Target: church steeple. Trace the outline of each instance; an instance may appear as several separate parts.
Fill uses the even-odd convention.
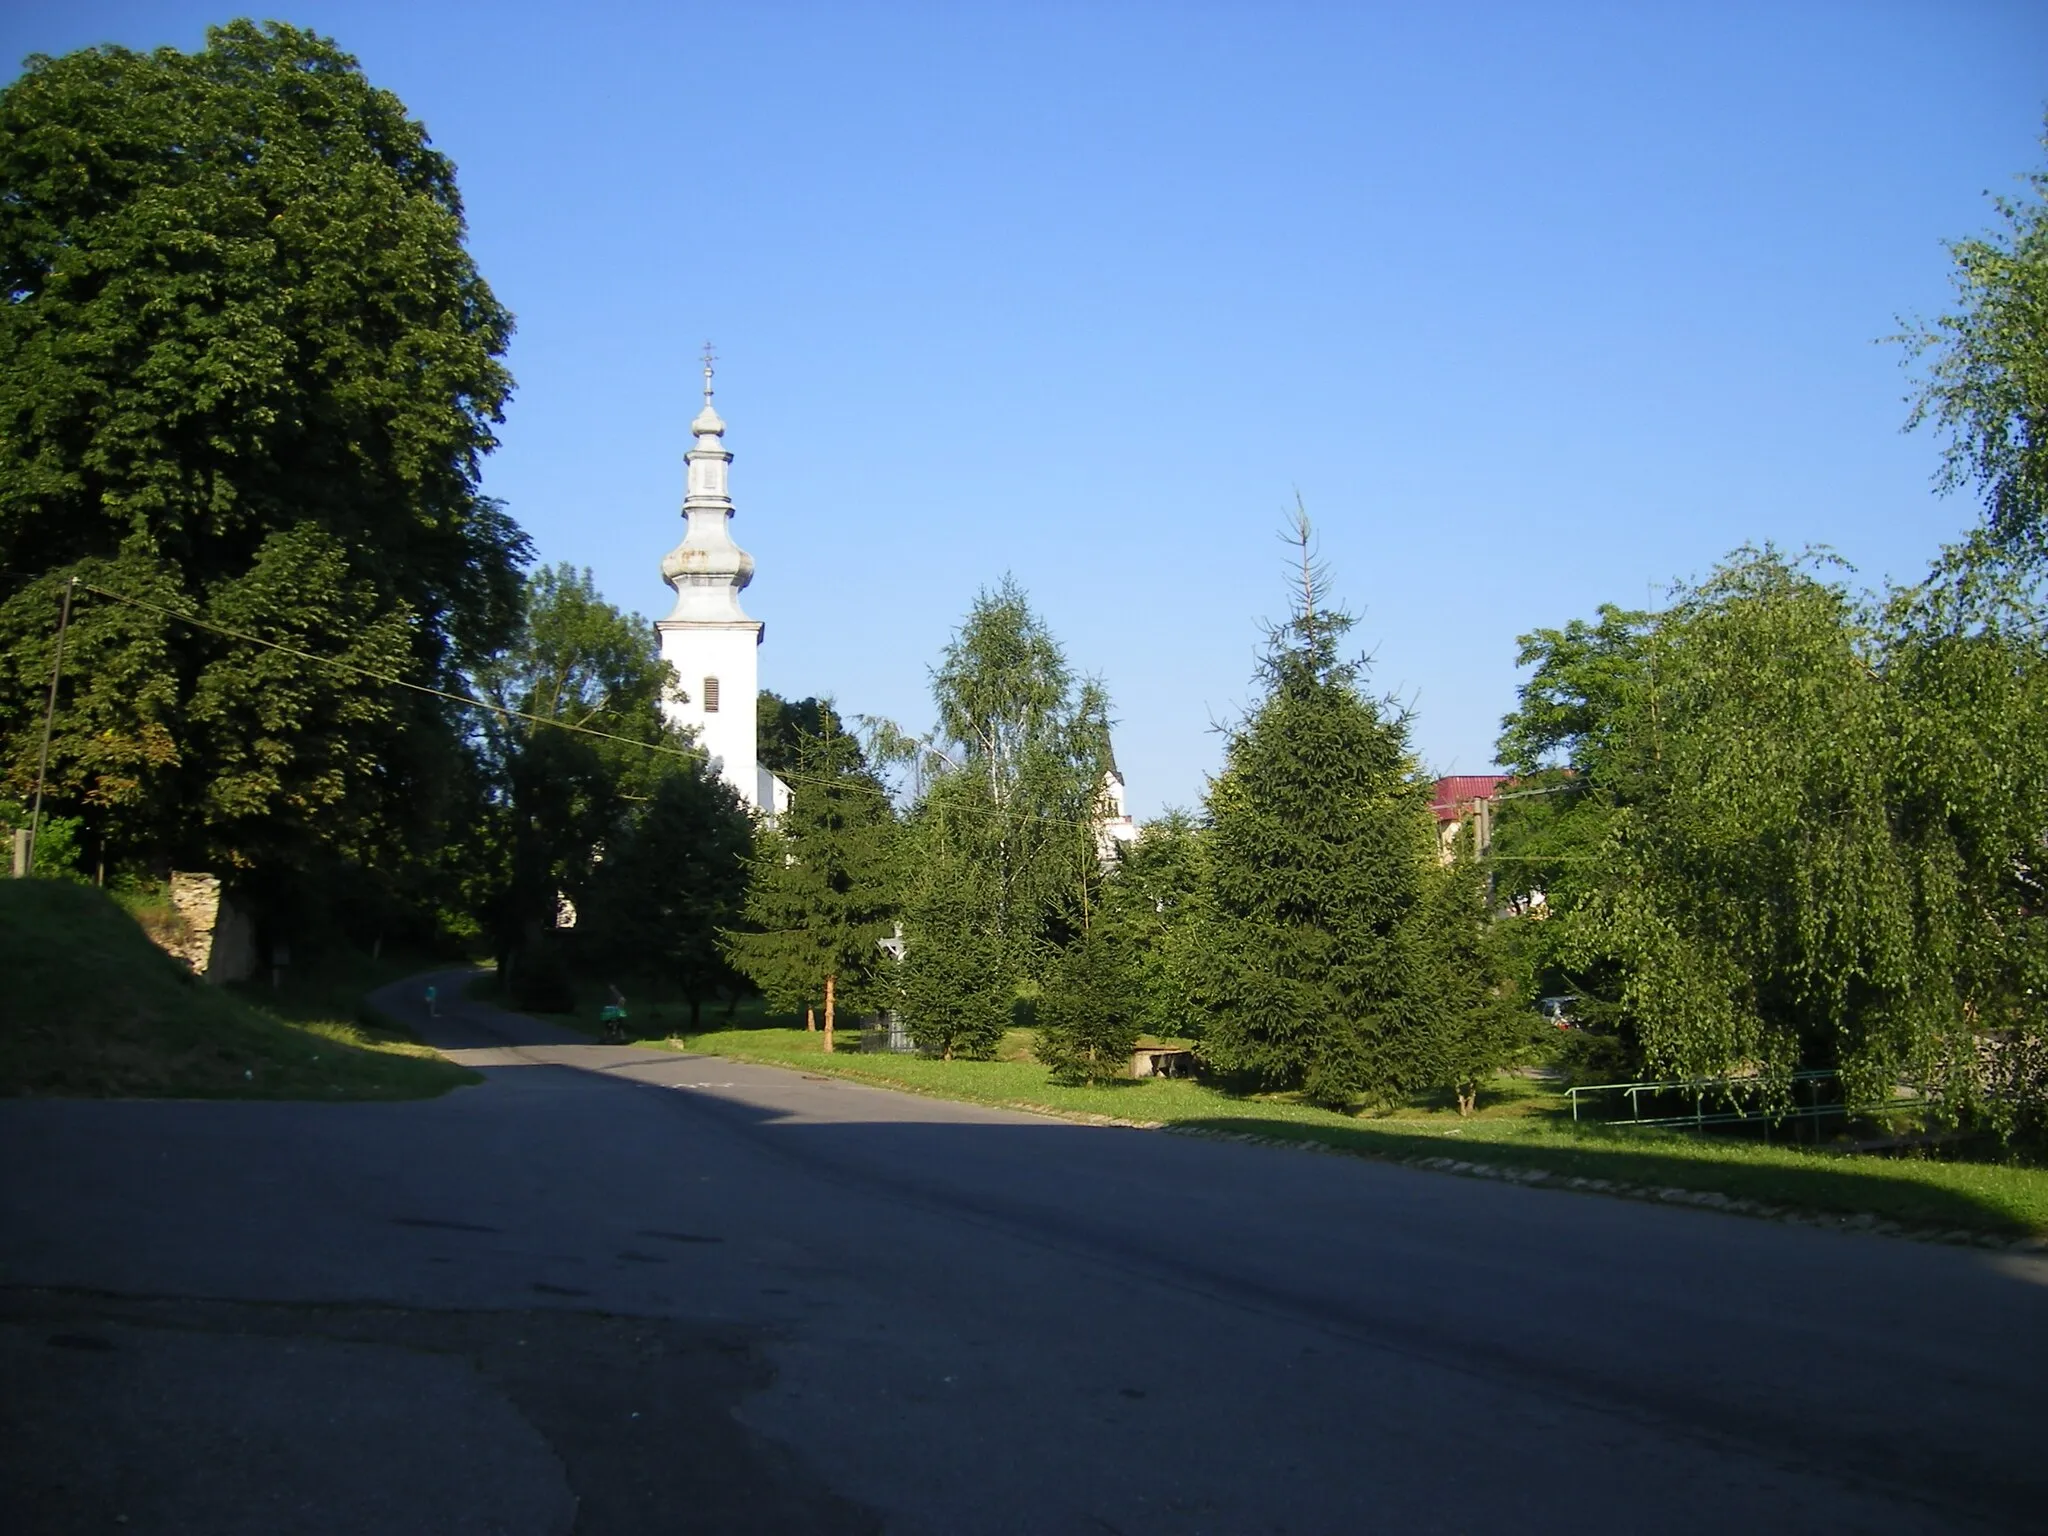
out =
[[[713,355],[707,343],[704,355],[703,407],[691,424],[695,443],[686,454],[685,537],[661,562],[662,576],[677,594],[673,611],[656,624],[661,656],[674,667],[674,685],[663,701],[669,723],[692,731],[715,771],[766,816],[778,815],[789,804],[789,787],[758,764],[758,655],[763,626],[743,612],[738,596],[754,576],[754,560],[732,540],[729,525],[733,512],[727,481],[731,455],[722,442],[726,427],[713,405]]]
[[[733,511],[728,482],[731,453],[721,442],[726,426],[713,405],[714,355],[707,343],[703,357],[703,407],[690,426],[696,442],[686,455],[685,535],[682,542],[661,561],[662,576],[678,595],[670,621],[749,621],[739,603],[739,593],[750,583],[755,566],[752,557],[732,540],[729,524]]]

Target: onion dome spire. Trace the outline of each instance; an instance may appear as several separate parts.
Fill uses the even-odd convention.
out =
[[[690,426],[696,442],[686,455],[686,495],[682,510],[687,525],[683,541],[663,559],[660,572],[678,596],[670,620],[747,621],[738,594],[751,581],[755,562],[731,537],[729,525],[733,512],[727,481],[732,454],[721,442],[727,426],[712,405],[715,354],[707,342],[703,355],[703,407]]]

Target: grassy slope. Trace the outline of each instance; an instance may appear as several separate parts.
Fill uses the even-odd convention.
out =
[[[148,941],[134,920],[95,888],[63,882],[0,880],[0,1094],[93,1097],[159,1096],[225,1098],[390,1099],[432,1096],[479,1077],[366,1017],[356,1019],[356,1006],[325,989],[288,994],[278,1010],[197,980]]]
[[[1096,1087],[1063,1087],[1029,1057],[1029,1036],[1014,1031],[997,1061],[950,1063],[916,1057],[823,1053],[819,1036],[797,1029],[754,1027],[683,1036],[674,1043],[693,1051],[837,1074],[946,1098],[1200,1131],[1308,1141],[1354,1154],[1405,1159],[1448,1158],[1474,1164],[1541,1170],[1556,1178],[1713,1194],[1768,1210],[1870,1218],[1916,1229],[2010,1237],[2048,1235],[2048,1169],[2008,1163],[1857,1155],[1621,1128],[1577,1127],[1556,1118],[1560,1096],[1519,1079],[1502,1081],[1480,1114],[1464,1121],[1448,1110],[1409,1108],[1387,1116],[1352,1116],[1321,1110],[1283,1095],[1241,1097],[1189,1080],[1130,1081]]]

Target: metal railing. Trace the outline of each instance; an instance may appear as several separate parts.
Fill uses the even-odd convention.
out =
[[[1618,1083],[1578,1086],[1566,1090],[1574,1122],[1582,1120],[1582,1097],[1616,1093],[1628,1099],[1628,1116],[1614,1116],[1601,1123],[1656,1127],[1698,1127],[1757,1122],[1768,1123],[1846,1115],[1847,1107],[1837,1090],[1831,1100],[1823,1097],[1827,1085],[1838,1084],[1839,1074],[1833,1070],[1810,1070],[1790,1075],[1790,1105],[1743,1107],[1738,1100],[1744,1091],[1759,1097],[1767,1086],[1763,1079],[1727,1077],[1679,1081]],[[1655,1102],[1660,1095],[1692,1098],[1691,1113],[1655,1113],[1667,1107]],[[1652,1114],[1643,1114],[1645,1098],[1651,1099]],[[1711,1098],[1727,1107],[1706,1108]],[[1806,1103],[1799,1102],[1803,1087]]]

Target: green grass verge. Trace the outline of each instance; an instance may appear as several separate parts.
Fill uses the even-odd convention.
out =
[[[172,1097],[347,1100],[428,1098],[481,1077],[453,1064],[362,1007],[355,970],[299,979],[279,993],[204,985],[152,944],[129,914],[97,889],[65,881],[0,881],[0,971],[6,995],[0,1010],[0,1094],[82,1097]]]
[[[1562,1099],[1555,1091],[1520,1078],[1500,1078],[1476,1115],[1462,1120],[1453,1110],[1410,1107],[1389,1115],[1345,1115],[1307,1105],[1288,1095],[1238,1096],[1193,1080],[1136,1080],[1091,1087],[1059,1085],[1029,1055],[1029,1035],[1013,1031],[997,1060],[944,1062],[920,1057],[822,1053],[821,1037],[798,1028],[753,1027],[644,1041],[748,1061],[799,1068],[961,1101],[1226,1135],[1251,1135],[1316,1143],[1341,1152],[1409,1161],[1442,1158],[1641,1188],[1715,1195],[1769,1211],[1870,1219],[1914,1230],[2008,1237],[2048,1236],[2048,1169],[2020,1163],[1862,1154],[1690,1136],[1676,1132],[1574,1125],[1556,1118]]]

